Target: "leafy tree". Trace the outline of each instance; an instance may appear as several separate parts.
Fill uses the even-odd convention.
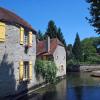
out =
[[[96,32],[99,34],[100,34],[100,0],[86,0],[90,5],[89,11],[90,11],[91,18],[86,18],[88,19],[90,24],[94,27]]]
[[[87,61],[89,56],[93,56],[96,52],[96,49],[93,45],[93,43],[94,39],[92,38],[88,38],[84,39],[81,43],[82,43],[82,48],[84,56],[84,61]]]
[[[97,51],[97,47],[98,41],[96,41],[100,39],[99,37],[90,37],[92,38],[87,38],[81,41],[83,54],[84,54],[84,62],[88,62],[87,61],[92,63],[93,62],[94,62],[98,60],[99,56],[98,58]],[[93,60],[94,58],[94,61]]]
[[[74,56],[75,60],[80,61],[82,60],[82,50],[81,45],[80,38],[77,32],[75,40],[72,51],[73,51]]]

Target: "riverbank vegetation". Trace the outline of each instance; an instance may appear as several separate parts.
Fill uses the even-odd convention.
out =
[[[76,36],[75,41],[73,45],[71,44],[69,44],[67,48],[68,52],[68,56],[67,67],[68,68],[76,70],[79,70],[79,66],[82,65],[87,65],[100,64],[100,47],[99,49],[100,41],[100,37],[94,37],[86,38],[81,41],[80,42],[80,38],[77,32]]]

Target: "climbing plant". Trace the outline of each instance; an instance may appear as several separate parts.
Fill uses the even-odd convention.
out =
[[[36,74],[38,74],[42,76],[43,78],[43,80],[44,78],[46,82],[48,82],[52,83],[56,82],[56,80],[57,68],[54,62],[53,61],[49,61],[37,60],[36,63],[35,68]]]

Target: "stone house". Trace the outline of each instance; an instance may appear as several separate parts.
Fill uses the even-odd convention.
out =
[[[57,38],[51,39],[48,37],[47,39],[42,41],[38,41],[37,46],[37,59],[47,60],[54,61],[57,67],[58,71],[57,72],[57,76],[62,76],[66,75],[66,51],[64,46]]]
[[[25,21],[14,13],[5,9],[0,7],[0,96],[5,96],[15,94],[21,92],[25,90],[27,90],[27,88],[30,88],[36,84],[37,84],[36,78],[35,77],[34,68],[36,57],[36,31]]]

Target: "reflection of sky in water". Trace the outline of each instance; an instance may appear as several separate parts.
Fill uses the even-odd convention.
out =
[[[67,95],[67,100],[100,100],[100,78],[91,77],[89,72],[88,74],[86,73],[85,73],[75,74],[75,73],[73,74],[68,75],[68,79],[67,82],[68,80]]]

